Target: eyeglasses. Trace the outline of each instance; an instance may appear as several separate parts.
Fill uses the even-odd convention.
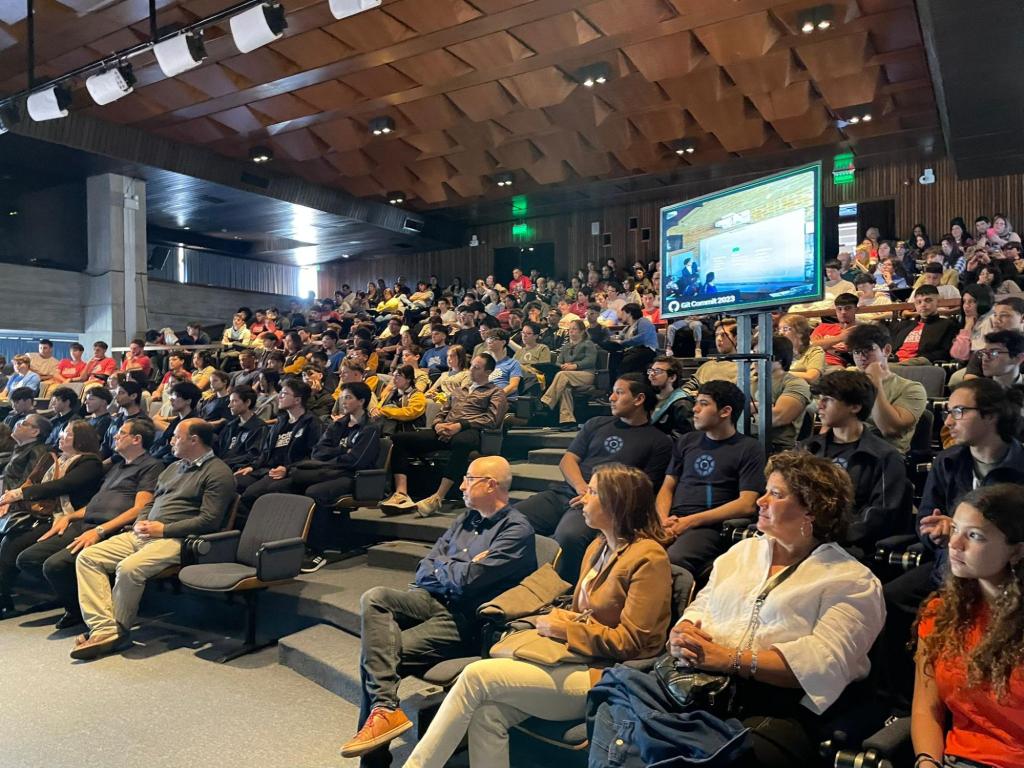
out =
[[[994,349],[983,349],[976,351],[975,355],[982,359],[996,360],[1000,356],[1005,354],[1009,355],[1008,350]]]
[[[946,408],[942,410],[942,414],[944,420],[950,416],[956,421],[960,421],[968,411],[979,411],[982,410],[976,407],[956,406],[952,408]]]
[[[668,374],[669,370],[665,369],[649,368],[646,372],[648,376],[655,375],[664,374]]]
[[[469,484],[473,483],[480,480],[493,480],[494,478],[487,476],[472,476],[468,474],[464,476],[464,480]]]

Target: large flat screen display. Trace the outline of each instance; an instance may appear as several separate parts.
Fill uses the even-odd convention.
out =
[[[795,169],[661,209],[661,315],[670,316],[718,312],[735,313],[744,310],[820,300],[824,295],[820,223],[821,219],[821,163]]]

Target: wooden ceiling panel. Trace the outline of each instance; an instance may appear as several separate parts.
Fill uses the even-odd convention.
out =
[[[541,158],[542,154],[530,140],[521,140],[506,143],[502,146],[490,151],[498,160],[501,168],[511,170],[521,169],[534,164]]]
[[[750,98],[764,118],[772,122],[783,119],[798,118],[808,112],[811,107],[813,98],[810,81],[803,81],[766,93],[751,94]]]
[[[926,80],[929,76],[928,66],[923,51],[916,49],[911,49],[899,55],[886,55],[883,65],[887,83],[900,83],[918,80]]]
[[[586,151],[582,151],[568,161],[578,175],[582,177],[600,177],[608,175],[611,171],[611,162],[608,152]]]
[[[497,82],[490,82],[450,93],[449,98],[469,119],[476,122],[499,117],[507,114],[517,107],[516,102],[508,92]]]
[[[674,8],[663,0],[630,0],[624,3],[619,0],[601,0],[586,6],[582,13],[599,31],[606,35],[617,35],[643,27],[651,27],[678,16]]]
[[[536,110],[560,104],[579,86],[568,78],[563,71],[555,67],[546,67],[499,81],[508,93],[527,109]]]
[[[459,175],[466,176],[485,176],[491,174],[496,168],[495,160],[489,153],[483,150],[466,150],[446,155],[446,160],[455,168]]]
[[[461,148],[474,149],[487,149],[495,147],[503,143],[509,139],[510,133],[495,121],[487,120],[479,123],[462,123],[452,126],[446,131],[457,143]]]
[[[642,75],[648,80],[652,82],[688,74],[706,56],[690,31],[684,31],[623,48],[623,53]]]
[[[412,88],[418,84],[410,78],[390,65],[384,65],[347,74],[342,80],[345,84],[372,99]]]
[[[399,111],[414,125],[422,131],[443,130],[461,121],[464,117],[444,94],[405,103],[399,107]]]
[[[434,183],[439,184],[449,178],[453,174],[454,168],[443,158],[437,157],[428,159],[416,161],[412,163],[408,166],[409,170],[420,180],[427,183]]]
[[[345,176],[363,176],[371,174],[375,165],[370,157],[360,150],[352,150],[340,152],[331,152],[323,156],[339,173]]]
[[[887,52],[922,46],[922,42],[914,8],[912,4],[908,6],[885,15],[886,23],[882,23],[872,26],[871,37],[875,50],[882,52]]]
[[[427,203],[436,204],[447,202],[448,198],[448,194],[445,185],[441,183],[430,183],[420,182],[412,185],[412,188],[415,195]]]
[[[797,46],[796,52],[814,80],[818,81],[845,77],[862,71],[867,60],[873,53],[867,32],[836,36],[828,40]]]
[[[324,31],[340,40],[352,49],[362,52],[369,52],[388,47],[415,36],[415,31],[380,8],[346,18],[324,27]]]
[[[437,49],[393,63],[394,68],[416,82],[426,85],[439,85],[472,71],[472,67],[444,49]]]
[[[762,11],[696,29],[695,33],[700,42],[717,63],[724,66],[760,57],[767,53],[781,36],[782,31],[767,11]]]
[[[295,96],[323,111],[335,110],[351,106],[365,98],[351,87],[337,80],[331,80],[301,89],[294,92]]]
[[[599,95],[602,101],[610,105],[616,110],[627,114],[646,110],[664,105],[667,101],[667,97],[657,85],[647,80],[638,72],[624,77],[614,78],[600,90]]]
[[[495,121],[512,134],[522,136],[527,136],[544,131],[550,128],[552,124],[546,112],[540,109],[532,110],[519,110],[506,114]]]
[[[412,187],[417,181],[411,172],[404,165],[394,164],[383,165],[379,164],[375,167],[372,176],[387,190],[399,190],[403,191]]]
[[[250,105],[252,110],[270,118],[269,123],[279,123],[294,120],[318,112],[317,108],[291,94],[284,94],[255,102]]]
[[[481,12],[463,0],[430,0],[426,3],[421,0],[399,0],[387,5],[387,13],[418,33],[425,34],[467,22],[482,16]]]
[[[302,129],[278,135],[271,139],[271,143],[274,148],[281,151],[285,156],[294,160],[303,161],[321,157],[327,148],[325,142],[319,140],[313,132],[307,129]]]
[[[246,77],[218,64],[209,64],[182,74],[173,79],[187,83],[210,98],[215,98],[227,95],[250,87],[255,83]]]
[[[165,111],[171,111],[205,99],[205,95],[196,88],[194,88],[180,78],[161,80],[139,91],[149,102],[160,106]]]
[[[484,71],[511,64],[533,56],[533,51],[507,32],[501,31],[448,46],[447,50],[476,69]]]
[[[546,185],[564,182],[569,178],[571,169],[565,161],[554,157],[543,157],[524,168],[525,172],[539,184]]]
[[[353,120],[346,118],[316,125],[310,129],[330,147],[340,152],[358,149],[368,143],[371,138],[362,125]]]
[[[363,151],[376,163],[380,166],[406,165],[419,159],[419,151],[414,147],[401,139],[391,139],[375,138],[363,147]]]
[[[387,190],[376,180],[371,175],[353,177],[341,176],[338,180],[339,185],[350,194],[357,197],[373,197],[386,194]]]
[[[315,29],[299,35],[286,37],[270,45],[272,49],[294,62],[302,70],[314,69],[340,60],[353,54],[355,51],[335,37],[319,29]]]
[[[269,120],[257,116],[248,106],[242,106],[211,115],[210,118],[238,133],[245,134],[257,131],[267,125]]]
[[[725,67],[726,72],[741,90],[748,95],[765,93],[782,89],[788,86],[794,78],[796,68],[791,51],[785,49],[767,54],[757,59],[734,63]]]
[[[486,191],[487,186],[484,177],[471,175],[456,175],[451,177],[447,180],[447,184],[460,196],[464,198],[473,198],[482,196]]]
[[[673,106],[667,108],[631,115],[630,120],[641,134],[651,142],[665,142],[683,138],[687,136],[687,124],[684,110]]]
[[[415,147],[425,156],[445,154],[456,148],[457,144],[445,131],[439,130],[418,134],[405,136],[405,140],[410,144]]]
[[[471,0],[472,4],[487,14],[496,14],[533,1],[534,0]]]
[[[534,51],[538,53],[549,53],[562,51],[584,45],[600,38],[603,35],[582,16],[574,11],[539,21],[530,23],[510,29],[513,35]]]
[[[688,75],[660,81],[659,85],[668,95],[670,99],[684,106],[715,101],[732,88],[724,72],[720,67],[707,66],[698,69]]]
[[[293,75],[300,71],[299,66],[284,56],[269,48],[265,47],[251,52],[233,57],[224,61],[223,65],[232,71],[245,77],[254,83],[269,83],[287,76]]]
[[[778,118],[771,122],[772,127],[783,140],[789,143],[797,141],[813,139],[821,135],[833,122],[832,117],[821,104],[817,104],[798,117]]]
[[[844,77],[828,80],[817,81],[816,86],[827,104],[833,109],[839,109],[869,103],[875,100],[880,85],[881,67],[869,67],[860,72]]]

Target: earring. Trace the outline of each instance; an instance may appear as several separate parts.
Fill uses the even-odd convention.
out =
[[[801,536],[807,537],[811,531],[809,523],[805,520],[801,528]]]

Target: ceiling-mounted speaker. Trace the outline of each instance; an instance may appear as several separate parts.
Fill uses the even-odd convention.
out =
[[[277,4],[263,3],[231,17],[230,22],[231,33],[238,50],[243,53],[248,53],[281,37],[287,26],[283,7]]]
[[[382,4],[382,0],[329,0],[329,6],[332,14],[335,18],[340,19],[346,18],[371,9],[378,7]]]
[[[159,67],[167,77],[172,77],[199,66],[207,56],[202,38],[198,35],[190,32],[185,34],[180,34],[156,44],[153,48]]]

